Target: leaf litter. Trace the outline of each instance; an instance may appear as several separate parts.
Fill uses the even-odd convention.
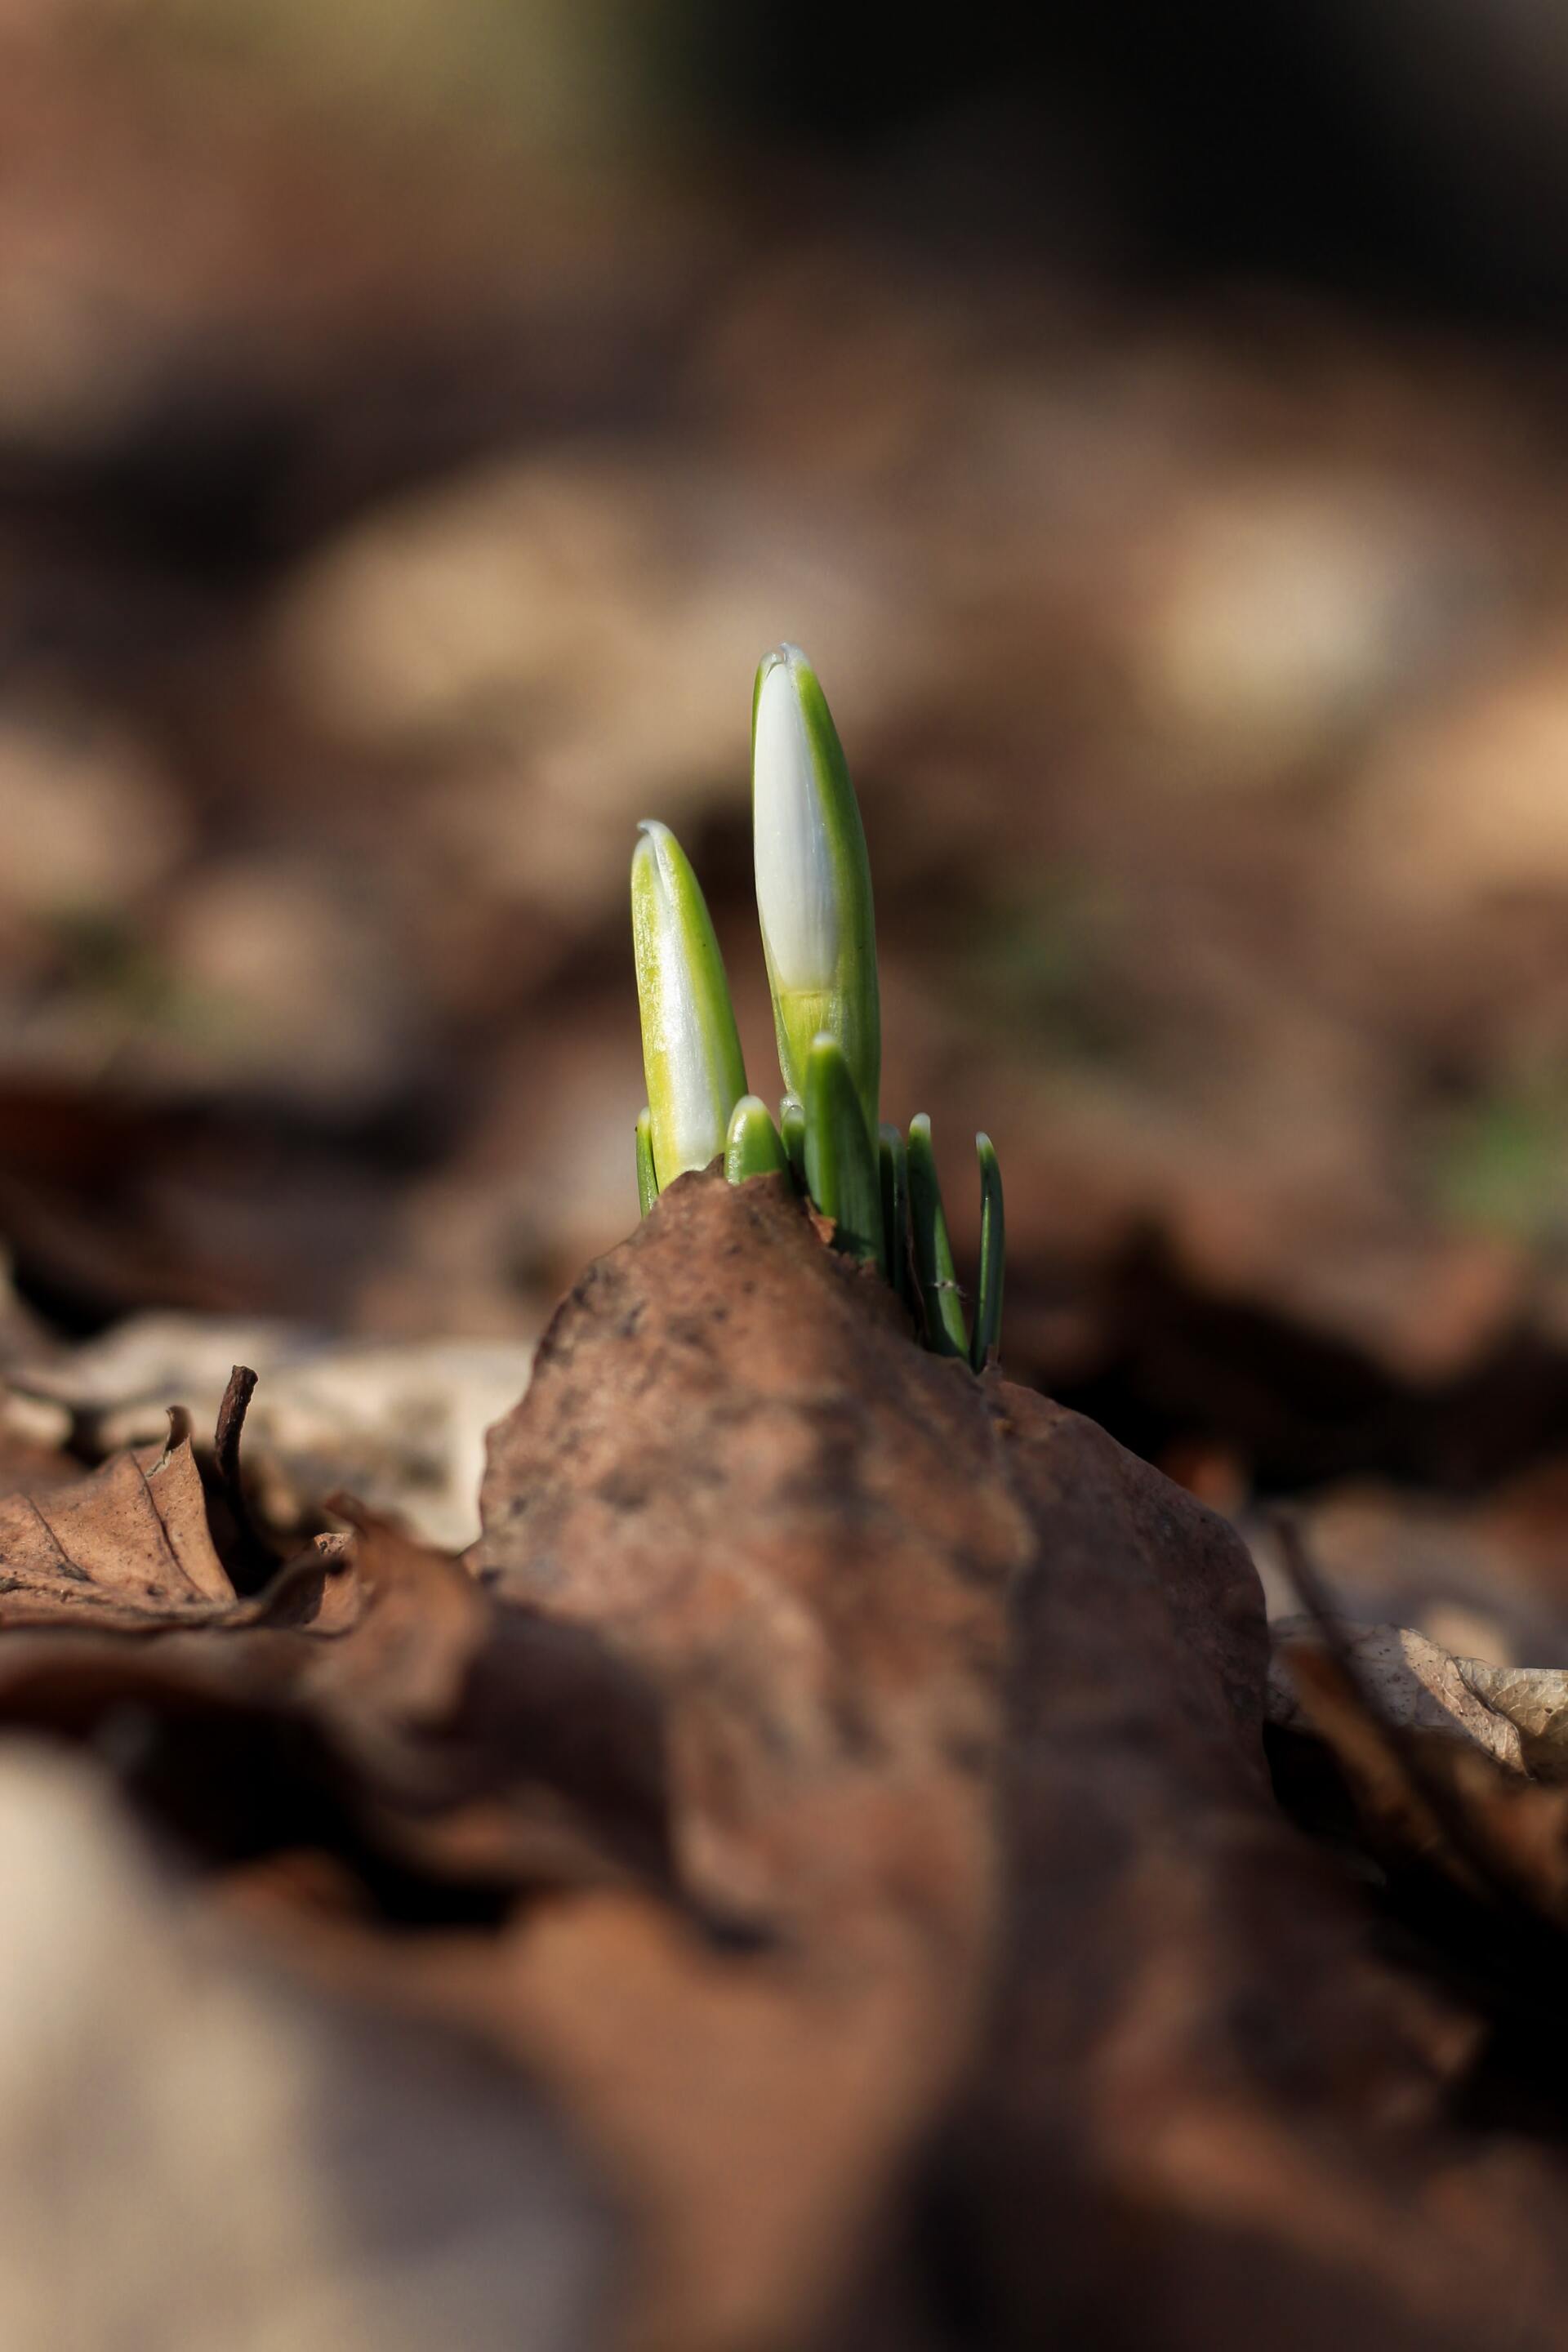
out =
[[[319,2250],[332,2294],[384,2287],[398,2214],[412,2312],[440,2310],[478,2343],[461,2249],[479,2232],[482,2307],[509,2340],[701,2347],[1119,2341],[1222,2347],[1268,2327],[1286,2347],[1559,2343],[1568,2085],[1542,1988],[1562,1958],[1568,1791],[1535,1776],[1556,1718],[1547,1696],[1392,1639],[1307,1667],[1281,1727],[1258,1576],[1232,1529],[1091,1424],[1027,1391],[916,1350],[896,1299],[828,1251],[781,1183],[677,1182],[637,1235],[585,1273],[553,1318],[528,1394],[492,1431],[478,1546],[461,1561],[343,1502],[343,1532],[257,1580],[233,1505],[234,1446],[205,1486],[187,1433],[4,1507],[0,1795],[44,1736],[92,1792],[84,1870],[153,1832],[162,1857],[134,1898],[193,1988],[260,1969],[271,2001],[310,2018],[302,2098],[254,2159],[268,2179],[306,2148],[334,2212],[355,2200],[374,2226]],[[107,1999],[115,1936],[64,1924],[98,2003],[107,2098],[205,2031],[174,2000],[132,2016]],[[437,2193],[419,2152],[493,2131],[521,2137],[458,2197]],[[556,2336],[538,2305],[541,2209],[582,2257]],[[1373,1672],[1402,1676],[1449,1717],[1387,1716]],[[321,2105],[380,2123],[320,2152]],[[0,2293],[37,2292],[34,2256],[0,2253]],[[223,2232],[201,2214],[184,2224],[193,2282]],[[200,2097],[157,2140],[159,2168],[203,2126]],[[393,2123],[379,2094],[413,2066],[423,2087]],[[499,2200],[516,2217],[516,2244],[484,2239]],[[1523,2097],[1523,2048],[1544,2053]]]
[[[103,1624],[156,1633],[173,1626],[257,1623],[308,1577],[321,1585],[335,1547],[314,1548],[264,1599],[243,1599],[213,1543],[206,1496],[192,1448],[188,1416],[180,1407],[171,1411],[169,1442],[163,1447],[120,1454],[83,1478],[0,1500],[0,1629],[62,1623]],[[241,1543],[239,1556],[251,1562],[253,1547]]]

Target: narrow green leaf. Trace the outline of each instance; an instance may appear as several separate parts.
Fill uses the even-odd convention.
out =
[[[726,1144],[726,1172],[731,1184],[740,1184],[751,1178],[786,1171],[788,1164],[784,1147],[767,1106],[758,1096],[742,1096],[731,1115]]]
[[[637,1171],[640,1214],[646,1218],[659,1196],[659,1188],[654,1164],[651,1113],[646,1106],[637,1118],[635,1129]]]
[[[799,1099],[792,1095],[787,1095],[781,1100],[779,1124],[783,1142],[797,1190],[803,1192],[806,1192],[805,1161],[805,1120],[804,1108]]]
[[[805,1104],[806,1178],[809,1195],[819,1211],[837,1223],[836,1246],[861,1259],[881,1261],[883,1251],[879,1171],[849,1065],[837,1040],[825,1032],[813,1042],[806,1059]]]
[[[910,1120],[908,1141],[910,1199],[915,1266],[925,1319],[927,1344],[936,1354],[968,1357],[968,1334],[956,1276],[931,1144],[930,1118],[922,1113]]]
[[[981,1218],[980,1276],[972,1357],[973,1367],[978,1373],[994,1360],[998,1351],[1002,1314],[1005,1261],[1005,1221],[1002,1181],[996,1153],[989,1137],[982,1131],[975,1139],[980,1172],[982,1201]]]
[[[910,1255],[909,1191],[908,1156],[903,1138],[895,1125],[884,1124],[879,1128],[879,1147],[881,1199],[886,1257],[884,1270],[894,1290],[913,1309],[914,1297]]]

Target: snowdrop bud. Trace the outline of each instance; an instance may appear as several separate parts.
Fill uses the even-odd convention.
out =
[[[731,1118],[726,1146],[726,1173],[731,1183],[740,1184],[756,1176],[785,1173],[789,1166],[784,1147],[768,1106],[754,1095],[742,1096]]]
[[[764,656],[756,677],[752,724],[753,836],[756,892],[784,1081],[803,1100],[811,1041],[821,1032],[834,1035],[843,1049],[871,1139],[877,1137],[880,1042],[872,895],[868,862],[860,815],[837,732],[816,672],[799,648],[786,644]]]
[[[647,820],[630,868],[633,931],[654,1164],[661,1190],[685,1171],[702,1168],[724,1150],[731,1112],[746,1087],[745,1074],[724,968],[704,898],[689,862],[668,826]]]

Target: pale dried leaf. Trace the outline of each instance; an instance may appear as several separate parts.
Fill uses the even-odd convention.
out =
[[[168,1635],[211,1627],[230,1630],[272,1622],[313,1622],[319,1632],[337,1631],[353,1617],[362,1594],[341,1576],[350,1554],[342,1537],[318,1537],[271,1577],[265,1591],[240,1598],[214,1545],[203,1485],[191,1447],[187,1414],[174,1411],[168,1444],[116,1455],[89,1475],[70,1480],[35,1483],[31,1490],[0,1497],[0,1632],[63,1626]]]
[[[1439,1734],[1473,1744],[1505,1769],[1522,1775],[1527,1766],[1520,1728],[1506,1709],[1491,1703],[1468,1677],[1473,1662],[1458,1662],[1422,1634],[1405,1628],[1347,1624],[1342,1628],[1348,1663],[1367,1702],[1377,1717],[1394,1730]],[[1268,1718],[1279,1729],[1310,1733],[1315,1725],[1301,1701],[1291,1670],[1291,1652],[1303,1643],[1321,1648],[1321,1637],[1313,1621],[1304,1616],[1279,1621],[1272,1629],[1274,1645],[1268,1687]]]
[[[1509,1720],[1519,1732],[1526,1767],[1540,1779],[1568,1778],[1568,1671],[1561,1669],[1499,1667],[1476,1659],[1461,1658],[1453,1662],[1465,1683],[1489,1710]]]
[[[98,1470],[72,1484],[0,1500],[0,1627],[60,1622],[193,1623],[213,1621],[240,1605],[211,1539],[202,1486],[183,1415],[164,1450],[117,1455]]]

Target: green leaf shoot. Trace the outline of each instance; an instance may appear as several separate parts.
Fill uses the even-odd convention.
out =
[[[658,1199],[659,1188],[654,1163],[651,1113],[646,1105],[636,1121],[635,1137],[637,1175],[640,1214],[646,1218]]]
[[[999,1349],[1005,1266],[1005,1226],[1002,1181],[997,1157],[990,1137],[982,1131],[975,1139],[981,1184],[980,1275],[972,1354],[972,1366],[977,1372],[984,1370],[995,1359]]]
[[[909,1183],[915,1268],[925,1320],[927,1343],[935,1353],[968,1358],[969,1339],[935,1164],[929,1116],[921,1114],[910,1120],[908,1140]]]
[[[726,1173],[731,1183],[739,1184],[753,1177],[786,1172],[788,1163],[784,1147],[767,1104],[754,1095],[746,1095],[736,1104],[728,1130],[725,1157]]]
[[[806,1180],[810,1197],[821,1213],[836,1222],[835,1246],[863,1260],[883,1262],[883,1244],[879,1170],[848,1063],[837,1039],[824,1032],[813,1042],[806,1059],[805,1102]]]

